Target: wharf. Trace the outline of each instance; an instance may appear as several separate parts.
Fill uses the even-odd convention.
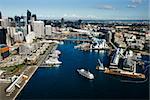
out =
[[[3,100],[15,100],[18,95],[30,79],[34,73],[35,73],[38,68],[43,62],[49,53],[50,52],[56,48],[56,44],[49,44],[51,45],[49,49],[48,49],[43,56],[42,54],[38,60],[36,65],[33,65],[27,66],[25,70],[23,71],[24,75],[28,76],[28,79],[24,81],[20,82],[22,83],[18,85],[20,85],[20,88],[16,88],[10,96],[6,96],[6,92],[5,91],[8,86],[10,86],[10,84],[4,83],[0,83],[0,92],[1,90],[0,95],[0,99]]]
[[[137,73],[126,71],[119,69],[110,69],[106,68],[104,72],[104,73],[109,74],[115,75],[128,77],[133,78],[138,78],[145,79],[145,75],[140,73]]]
[[[54,64],[43,64],[39,67],[56,67],[60,65]]]
[[[55,65],[46,64],[44,61],[46,59],[48,59],[48,54],[53,52],[55,50],[57,50],[55,49],[59,46],[57,45],[55,45],[49,53],[48,51],[48,53],[45,57],[45,58],[41,64],[40,65],[39,67],[53,67]]]
[[[98,51],[103,50],[111,50],[111,48],[92,48],[84,47],[80,47],[78,48],[85,51],[94,50],[100,50]]]

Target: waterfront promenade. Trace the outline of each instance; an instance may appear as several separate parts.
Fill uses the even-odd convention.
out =
[[[27,80],[23,80],[20,85],[20,88],[16,88],[12,94],[9,95],[11,96],[7,96],[6,92],[5,91],[8,86],[10,86],[10,84],[4,83],[0,83],[0,92],[1,90],[0,95],[0,100],[15,100],[15,99],[24,87],[28,82],[32,76],[36,71],[38,68],[43,62],[49,53],[53,51],[52,50],[56,49],[57,47],[57,45],[53,43],[52,43],[48,49],[45,53],[46,54],[41,55],[39,59],[38,60],[36,65],[30,65],[25,67],[27,68],[23,71],[24,75],[28,76],[28,79]]]

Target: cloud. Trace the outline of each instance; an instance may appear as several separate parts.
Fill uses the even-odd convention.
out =
[[[135,4],[139,4],[143,2],[143,0],[131,0],[131,2]]]
[[[129,5],[126,7],[131,8],[136,8],[138,6],[134,5]]]
[[[92,15],[87,15],[83,16],[85,15],[80,15],[73,13],[71,14],[64,14],[63,17],[67,19],[97,19],[99,17]]]
[[[136,8],[145,0],[130,0],[130,4],[126,6],[129,8]]]
[[[111,5],[97,5],[96,8],[100,9],[111,10],[116,9]]]

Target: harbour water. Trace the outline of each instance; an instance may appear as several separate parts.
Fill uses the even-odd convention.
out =
[[[149,85],[148,81],[144,83],[132,83],[120,82],[121,78],[112,76],[111,75],[107,75],[100,71],[97,71],[95,68],[98,63],[97,61],[98,57],[104,64],[104,65],[108,65],[109,57],[106,51],[100,52],[87,52],[74,49],[75,44],[68,42],[63,45],[59,45],[57,49],[61,51],[61,54],[59,60],[63,62],[61,66],[57,68],[38,68],[38,69],[28,83],[17,97],[17,100],[40,99],[70,99],[72,98],[77,99],[81,98],[88,99],[86,98],[93,99],[119,99],[124,98],[137,99],[148,99],[149,95]],[[80,68],[84,68],[88,70],[94,74],[95,78],[94,80],[89,80],[78,74],[77,69]]]

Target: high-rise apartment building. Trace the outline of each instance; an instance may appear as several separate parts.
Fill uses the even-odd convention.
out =
[[[36,35],[35,34],[36,38],[41,38],[45,36],[44,31],[44,22],[42,21],[34,21],[33,24],[33,31],[34,31]]]
[[[49,34],[50,36],[52,32],[52,28],[51,25],[46,25],[45,28],[45,35],[49,36]]]

